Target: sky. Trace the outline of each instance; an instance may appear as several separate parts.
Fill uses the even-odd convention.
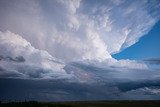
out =
[[[151,30],[144,36],[135,44],[124,50],[119,53],[112,55],[114,58],[119,59],[127,59],[142,60],[154,58],[160,58],[160,41],[159,43],[160,37],[160,21],[158,22],[157,22]]]
[[[63,101],[96,100],[109,100],[138,99],[142,100],[147,99],[160,99],[160,49],[160,20],[160,0],[77,0],[16,0],[12,1],[8,0],[0,0],[0,88],[0,100],[7,101],[24,101],[28,100],[47,101]]]

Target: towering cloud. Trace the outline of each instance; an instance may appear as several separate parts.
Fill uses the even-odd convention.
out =
[[[135,61],[125,60],[118,61],[112,58],[111,54],[119,52],[124,49],[132,45],[138,41],[140,37],[146,34],[159,19],[160,15],[159,13],[160,8],[159,4],[160,4],[159,0],[147,1],[138,0],[132,1],[124,0],[120,1],[118,0],[110,1],[106,0],[102,1],[80,0],[34,0],[30,1],[26,0],[16,0],[12,1],[6,0],[0,0],[0,60],[1,66],[0,70],[8,72],[12,71],[17,72],[25,76],[26,75],[34,77],[44,77],[48,76],[50,77],[55,76],[60,74],[60,77],[66,76],[67,78],[71,76],[64,71],[65,64],[75,61],[85,61],[90,64],[101,67],[107,66],[112,67],[137,68],[135,69],[147,68],[146,64]],[[32,74],[34,70],[37,73]],[[26,66],[27,70],[23,70]]]
[[[41,1],[31,1],[23,0],[25,1],[17,0],[11,1],[5,0],[1,0],[0,3],[1,4],[0,9],[1,18],[0,23],[0,29],[3,31],[9,30],[12,32],[20,34],[24,38],[32,44],[35,48],[47,51],[53,56],[66,61],[80,60],[85,59],[89,59],[104,60],[108,58],[111,58],[111,54],[118,52],[127,47],[137,42],[140,37],[147,33],[158,20],[159,18],[159,1],[140,1],[138,0],[129,2],[124,0],[122,1],[103,1],[75,0],[57,0],[49,1],[51,0]]]

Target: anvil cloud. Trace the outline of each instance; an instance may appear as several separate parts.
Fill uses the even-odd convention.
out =
[[[82,60],[86,59],[93,60],[98,60],[102,61],[109,58],[112,58],[111,55],[120,51],[132,45],[138,41],[140,37],[144,36],[152,27],[159,19],[159,10],[158,1],[131,1],[131,2],[123,0],[121,1],[101,1],[103,2],[84,0],[55,0],[37,1],[17,0],[11,1],[1,0],[0,13],[1,14],[0,27],[1,31],[4,32],[8,30],[13,33],[18,34],[24,39],[25,39],[30,43],[37,49],[44,50],[46,51],[54,57],[68,62],[69,61]]]

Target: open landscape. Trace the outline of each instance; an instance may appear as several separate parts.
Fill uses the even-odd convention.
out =
[[[2,103],[1,102],[0,107],[159,107],[160,105],[160,101],[153,101],[149,100],[147,101],[87,101],[71,102],[53,102],[55,103],[49,102],[50,103],[44,102],[37,102],[33,101],[27,102],[18,102]]]

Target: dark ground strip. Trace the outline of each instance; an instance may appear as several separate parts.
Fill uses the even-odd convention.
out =
[[[26,102],[16,102],[2,103],[1,101],[0,106],[1,107],[160,107],[160,101],[156,100],[151,101],[153,100],[147,101],[148,100],[142,101],[137,101],[134,100],[130,101],[84,101],[76,102],[78,101],[74,102],[53,102],[55,103],[50,102],[46,103],[48,102],[38,102],[34,101]]]

